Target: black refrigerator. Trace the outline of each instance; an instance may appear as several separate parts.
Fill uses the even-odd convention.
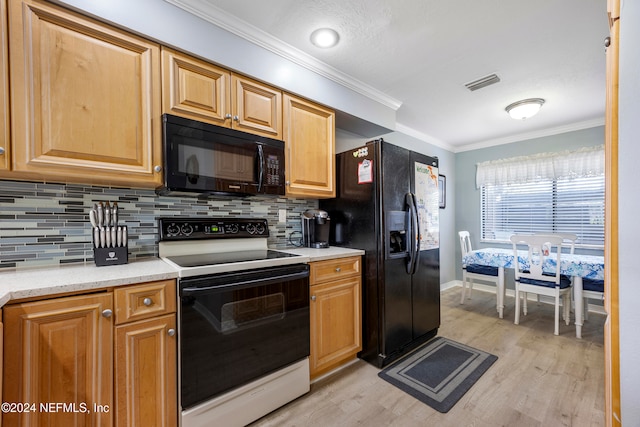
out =
[[[382,367],[435,336],[440,323],[439,236],[438,160],[380,140],[368,142],[365,146],[336,155],[337,187],[337,198],[320,201],[320,208],[328,212],[331,219],[330,243],[337,246],[359,248],[365,251],[362,294],[363,306],[363,349],[358,356],[378,367]]]

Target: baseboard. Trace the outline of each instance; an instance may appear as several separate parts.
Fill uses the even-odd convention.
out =
[[[492,285],[487,285],[480,283],[474,282],[473,286],[473,290],[496,294],[496,287]],[[462,280],[454,280],[441,285],[441,292],[457,287],[462,288]],[[588,312],[597,314],[606,315],[604,308],[605,307],[601,305],[587,304],[587,310]],[[553,305],[554,303],[552,298],[544,296],[540,296],[540,302],[541,302]],[[515,290],[507,288],[506,291],[506,295],[515,299]],[[536,295],[529,294],[528,299],[530,301],[536,301]]]

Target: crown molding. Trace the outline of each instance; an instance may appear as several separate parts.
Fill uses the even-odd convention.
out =
[[[219,27],[294,63],[337,83],[362,95],[396,111],[401,106],[402,102],[344,73],[292,46],[249,24],[203,0],[163,0]]]
[[[604,117],[596,119],[573,123],[568,125],[560,126],[527,133],[518,134],[507,137],[488,140],[476,143],[460,146],[455,148],[454,153],[474,150],[526,140],[544,137],[575,131],[601,126],[605,124]]]
[[[396,122],[396,131],[415,138],[422,141],[446,150],[451,152],[455,152],[455,146],[451,145],[429,135],[418,131],[413,128],[407,126]]]

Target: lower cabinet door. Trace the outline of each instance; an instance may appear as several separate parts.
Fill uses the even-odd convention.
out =
[[[3,426],[33,426],[64,427],[68,426],[107,427],[113,425],[113,376],[113,322],[111,316],[113,305],[111,292],[84,296],[55,298],[50,300],[9,305],[3,308],[4,335],[3,399],[9,406],[3,409]]]
[[[115,381],[117,410],[116,425],[120,427],[152,426],[159,427],[171,427],[177,425],[177,351],[176,318],[175,313],[115,327]]]
[[[310,310],[311,322],[310,376],[313,378],[338,366],[343,362],[355,356],[357,352],[361,350],[361,330],[360,293],[361,281],[359,276],[311,286],[311,298]]]

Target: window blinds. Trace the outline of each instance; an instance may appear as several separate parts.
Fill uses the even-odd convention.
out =
[[[526,179],[512,179],[515,175],[511,174],[512,181],[501,179],[485,181],[481,187],[481,231],[483,240],[508,241],[510,236],[515,233],[575,233],[578,237],[577,245],[602,247],[604,243],[604,155],[599,146],[595,149],[581,150],[574,159],[564,153],[560,156],[547,156],[546,160],[540,161],[545,156],[529,156],[532,165],[524,167],[529,171],[536,170],[536,174]],[[519,158],[487,163],[492,163],[502,168],[506,165],[510,168],[517,168],[525,158]],[[507,176],[495,169],[498,173],[483,174],[486,176]],[[547,166],[555,162],[561,166],[539,167],[546,162]],[[551,174],[545,175],[543,170],[552,170]],[[525,172],[516,172],[517,176],[523,177]],[[553,157],[552,162],[547,161]]]

